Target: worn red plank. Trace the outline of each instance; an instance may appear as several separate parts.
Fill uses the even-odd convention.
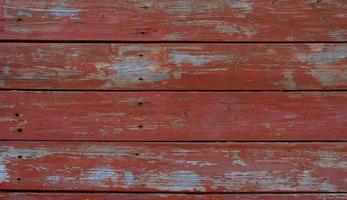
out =
[[[347,143],[341,143],[138,143],[67,142],[3,142],[0,147],[1,184],[0,189],[40,190],[87,191],[162,192],[347,192]]]
[[[18,40],[22,39],[57,40],[117,40],[142,41],[146,40],[157,41],[270,41],[347,41],[347,2],[343,0],[318,1],[314,0],[287,0],[283,1],[267,0],[217,0],[213,1],[205,0],[145,0],[141,1],[105,0],[94,1],[90,0],[59,1],[51,0],[37,1],[33,0],[1,0],[0,15],[0,39],[11,39]]]
[[[76,193],[0,193],[0,200],[46,200],[50,199],[59,200],[121,200],[133,200],[137,199],[146,200],[160,200],[158,199],[167,200],[347,200],[347,194],[254,194],[250,195],[244,194],[206,194],[202,195],[198,194],[136,194],[111,194],[97,193],[99,194],[91,193],[84,193],[80,194]]]
[[[0,87],[12,89],[66,89],[139,90],[163,90],[167,89],[174,90],[298,90],[347,89],[347,44],[194,44],[68,44],[2,43],[0,49],[4,50],[0,52]]]
[[[274,140],[347,140],[346,132],[347,128],[347,92],[291,92],[287,93],[279,92],[143,92],[39,92],[2,91],[0,95],[0,139],[66,140],[147,140],[156,141],[225,140],[259,140],[263,141]]]

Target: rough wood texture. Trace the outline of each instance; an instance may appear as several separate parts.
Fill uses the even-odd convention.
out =
[[[60,44],[4,43],[0,46],[0,87],[11,89],[57,89],[134,90],[163,90],[167,89],[174,90],[298,90],[347,89],[347,44]]]
[[[207,0],[136,0],[132,1],[116,0],[76,0],[72,1],[62,0],[58,1],[54,0],[1,0],[0,15],[0,39],[6,39],[19,40],[23,39],[56,40],[85,40],[170,41],[347,41],[347,2],[343,0],[330,0],[326,1],[310,0],[287,0],[283,1],[271,0],[217,0],[213,1]]]
[[[16,91],[10,92],[2,91],[0,95],[0,139],[62,140],[116,140],[120,141],[129,140],[167,141],[216,140],[259,140],[263,141],[280,140],[347,140],[347,113],[347,92],[312,92],[308,93],[294,92],[287,93],[277,92],[141,92],[23,92]]]
[[[90,142],[86,143],[76,142],[1,142],[0,151],[0,189],[5,189],[83,191],[92,191],[161,192],[347,192],[347,144],[343,143],[206,143],[112,143]]]
[[[205,195],[195,194],[133,194],[96,194],[90,193],[84,194],[58,193],[0,193],[0,200],[139,200],[137,199],[146,200],[347,200],[347,194],[255,194],[251,195],[235,194],[215,194],[211,195],[209,194]]]

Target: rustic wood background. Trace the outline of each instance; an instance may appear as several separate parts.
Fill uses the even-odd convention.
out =
[[[104,200],[108,199],[131,200],[135,199],[154,200],[160,199],[171,200],[347,200],[347,0],[0,0],[0,200]]]

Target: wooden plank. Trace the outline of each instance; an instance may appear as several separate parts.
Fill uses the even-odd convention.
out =
[[[304,90],[347,89],[347,44],[211,44],[83,44],[1,43],[0,48],[4,50],[0,52],[0,87],[11,89],[67,89],[124,90],[260,90]]]
[[[287,0],[283,1],[265,0],[217,0],[213,1],[207,0],[149,0],[137,1],[109,0],[89,1],[83,0],[65,1],[45,0],[41,1],[31,0],[0,0],[0,39],[21,40],[94,40],[133,41],[238,41],[346,41],[347,37],[347,2],[343,0],[318,1],[314,0]]]
[[[206,194],[202,195],[198,194],[136,194],[113,194],[97,193],[99,194],[91,193],[81,193],[83,194],[75,193],[0,193],[0,200],[45,200],[49,199],[60,200],[122,200],[132,200],[136,199],[149,200],[279,200],[343,200],[347,200],[347,194],[254,194],[250,195],[244,194]]]
[[[0,189],[11,190],[105,191],[122,192],[347,192],[347,143],[341,143],[185,143],[138,143],[66,142],[7,142],[1,141],[0,154],[1,178]]]
[[[347,140],[346,132],[347,128],[347,92],[291,92],[287,93],[279,92],[142,92],[42,92],[1,91],[0,96],[0,139],[51,140],[115,140],[119,141],[130,140],[162,141],[221,140],[247,141],[320,140]]]

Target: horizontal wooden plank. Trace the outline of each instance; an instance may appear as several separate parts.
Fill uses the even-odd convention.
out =
[[[73,89],[84,90],[88,89],[103,90],[203,90],[302,90],[347,89],[347,43],[333,44],[171,44],[59,44],[53,43],[49,44],[13,43],[1,43],[0,48],[0,87],[11,89]]]
[[[150,41],[266,41],[347,41],[347,2],[343,0],[320,1],[316,0],[287,0],[283,1],[267,0],[217,0],[213,1],[205,0],[144,0],[140,1],[108,0],[90,1],[82,0],[66,1],[44,0],[40,1],[32,0],[2,0],[0,8],[0,39],[21,40],[79,40]]]
[[[120,141],[129,140],[164,141],[221,140],[273,141],[278,140],[347,140],[347,92],[291,92],[287,93],[279,92],[126,92],[39,92],[1,91],[0,96],[0,139],[53,140],[116,140]]]
[[[113,194],[97,193],[99,194],[91,193],[84,193],[80,194],[76,193],[0,193],[0,200],[46,200],[50,199],[59,200],[113,200],[111,199],[120,200],[132,200],[136,199],[147,200],[209,200],[347,200],[347,194],[254,194],[250,195],[236,194],[206,194],[202,195],[198,194]]]
[[[67,142],[2,142],[0,148],[0,189],[23,190],[95,191],[134,192],[347,192],[347,143],[341,143],[185,143],[138,143]]]

